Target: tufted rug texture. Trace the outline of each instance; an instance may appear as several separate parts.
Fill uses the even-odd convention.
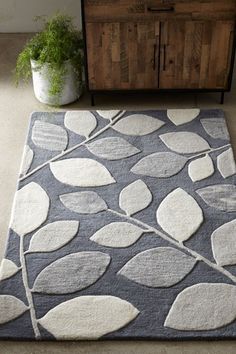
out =
[[[172,109],[159,111],[75,111],[48,113],[38,111],[32,114],[17,190],[15,195],[6,252],[0,267],[0,339],[44,340],[144,339],[219,339],[236,337],[236,211],[235,161],[224,116],[222,110]]]

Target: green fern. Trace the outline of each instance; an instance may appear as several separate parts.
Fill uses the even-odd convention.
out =
[[[48,68],[50,80],[50,88],[49,93],[52,97],[60,94],[63,86],[66,70],[64,65],[65,61],[70,60],[77,75],[80,85],[82,85],[83,57],[83,41],[81,31],[78,31],[73,24],[72,17],[58,13],[50,18],[46,18],[43,16],[37,16],[36,21],[40,20],[44,23],[44,27],[43,31],[35,35],[32,39],[28,41],[17,59],[15,73],[15,79],[17,86],[22,78],[24,82],[28,82],[32,74],[30,60],[32,59],[38,62],[36,70],[40,70],[45,64],[48,64]]]

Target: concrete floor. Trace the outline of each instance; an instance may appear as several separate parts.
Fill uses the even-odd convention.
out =
[[[30,115],[31,111],[47,111],[52,109],[38,102],[34,97],[31,85],[23,85],[18,88],[14,86],[12,74],[17,54],[21,49],[29,35],[19,34],[0,34],[0,156],[0,260],[4,253],[11,207],[16,186],[19,168]],[[7,341],[0,343],[0,354],[63,354],[67,353],[74,354],[155,354],[219,354],[223,353],[236,354],[236,342],[231,341],[217,342],[130,342],[89,342],[85,343],[79,342],[57,343],[13,342]],[[193,94],[139,95],[98,96],[96,100],[96,108],[103,109],[116,108],[127,109],[156,108],[156,109],[197,107],[202,108],[223,108],[225,112],[235,153],[236,153],[236,80],[235,78],[232,92],[226,95],[226,101],[224,106],[219,105],[219,94]],[[90,100],[88,95],[85,95],[76,103],[61,110],[76,109],[90,109]]]

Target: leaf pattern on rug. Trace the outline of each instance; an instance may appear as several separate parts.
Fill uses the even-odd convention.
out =
[[[118,121],[113,127],[113,129],[123,134],[133,136],[141,136],[149,134],[154,132],[162,127],[165,123],[162,121],[158,119],[156,119],[150,116],[139,114],[132,114],[134,115],[127,116]]]
[[[111,184],[116,183],[115,179],[111,176],[110,172],[100,163],[92,159],[84,158],[72,158],[50,163],[50,168],[52,173],[56,179],[62,183],[67,184],[72,186],[85,187],[97,187]]]
[[[17,318],[23,314],[29,309],[22,301],[15,297],[10,295],[0,295],[0,314],[1,312],[0,320],[0,324],[3,324],[13,320]]]
[[[27,173],[30,168],[34,157],[34,153],[32,149],[27,145],[26,145],[24,149],[23,155],[21,168],[20,169],[20,174],[23,176]]]
[[[169,287],[174,285],[181,281],[192,270],[196,263],[195,259],[186,255],[182,252],[170,247],[161,247],[147,250],[138,254],[124,265],[124,267],[117,273],[131,280],[142,285],[155,288],[161,287]]]
[[[192,161],[189,165],[188,168],[188,173],[190,177],[193,182],[197,182],[207,178],[213,175],[214,171],[215,171],[213,162],[210,156],[208,155],[205,156]]]
[[[33,288],[33,292],[49,294],[66,294],[73,293],[79,290],[86,288],[97,281],[105,272],[110,262],[110,255],[100,252],[80,252],[78,253],[71,254],[55,261],[40,272],[35,281]]]
[[[107,138],[99,139],[95,141],[88,144],[87,143],[87,147],[92,154],[101,158],[109,160],[117,160],[129,157],[137,154],[141,151],[124,139],[119,137],[110,137],[112,138]]]
[[[78,231],[79,225],[79,221],[57,221],[46,225],[43,227],[34,234],[30,241],[29,249],[28,249],[27,253],[38,252],[51,252],[59,249],[65,245],[69,242],[74,238]]]
[[[205,203],[214,208],[227,212],[232,212],[236,211],[236,186],[234,185],[222,184],[220,185],[214,185],[203,188],[196,191],[202,199],[203,199]]]
[[[4,258],[3,257],[0,267],[0,281],[7,279],[11,277],[17,273],[20,269],[15,263],[8,259]]]
[[[132,321],[138,316],[139,312],[131,303],[117,297],[111,296],[83,296],[64,302],[50,310],[39,322],[46,330],[53,334],[56,339],[60,340],[67,339],[75,340],[98,339],[104,335],[119,329],[125,326]],[[65,326],[65,317],[69,316],[70,320],[67,326]],[[105,316],[106,321],[103,320]]]
[[[215,139],[229,140],[229,135],[225,120],[224,118],[207,118],[205,119],[201,119],[201,123],[208,135]]]
[[[172,176],[176,174],[182,170],[188,160],[186,157],[174,153],[168,152],[162,152],[158,153],[154,153],[143,158],[131,168],[131,172],[136,174],[140,174],[146,176],[162,178],[167,178]]]
[[[232,148],[231,148],[221,153],[217,158],[217,167],[223,178],[227,178],[236,174],[236,166],[235,162]]]
[[[32,132],[32,140],[36,146],[37,146],[44,149],[52,151],[61,151],[65,150],[68,144],[68,138],[67,133],[65,129],[57,125],[41,121],[36,121],[33,127]]]
[[[167,115],[170,120],[177,126],[182,125],[188,123],[192,121],[198,117],[200,113],[200,109],[170,109],[168,110],[167,111]]]
[[[14,208],[13,217],[11,221],[11,227],[19,236],[23,236],[36,229],[46,220],[48,214],[50,201],[48,196],[44,189],[38,184],[33,181],[16,192],[14,204]]]
[[[144,230],[137,226],[130,223],[124,222],[113,222],[105,226],[96,232],[90,239],[90,240],[95,242],[103,246],[117,248],[122,248],[130,246],[136,242],[140,238],[144,232]]]
[[[179,330],[188,331],[199,331],[216,329],[224,326],[234,321],[236,317],[236,286],[227,284],[219,284],[203,283],[194,285],[185,289],[179,294],[175,300],[165,321],[165,326],[168,327]],[[225,309],[219,312],[219,308]]]
[[[90,191],[86,191],[84,192],[80,192],[65,194],[60,196],[60,200],[64,205],[67,208],[77,213],[86,214],[95,214],[105,210],[107,210],[107,205],[105,201],[95,192]]]
[[[111,120],[120,114],[122,112],[119,110],[98,110],[97,112],[102,118],[106,119]]]
[[[160,138],[167,147],[172,150],[178,153],[189,153],[189,154],[193,153],[202,152],[207,150],[211,148],[210,147],[207,141],[202,138],[202,137],[195,133],[183,131],[184,132],[172,132],[161,135],[160,134]]]
[[[161,338],[181,338],[184,330],[186,338],[201,336],[201,331],[208,331],[205,338],[212,335],[211,329],[219,329],[219,333],[234,333],[232,328],[223,328],[235,320],[235,286],[226,283],[236,284],[234,268],[236,264],[235,233],[236,227],[233,213],[236,209],[235,165],[231,145],[224,145],[220,140],[228,140],[227,127],[220,111],[201,111],[197,109],[181,110],[175,109],[166,111],[130,112],[116,110],[82,111],[34,114],[21,169],[20,185],[15,197],[8,250],[0,266],[0,303],[2,330],[0,337],[11,338],[11,327],[23,340],[26,331],[28,338],[69,340],[97,339],[105,335],[109,338]],[[207,240],[211,235],[211,246],[203,244],[203,235]],[[199,276],[204,276],[208,283],[195,284],[203,279]],[[202,274],[203,265],[207,274]],[[14,321],[26,312],[25,316]]]
[[[119,198],[119,202],[120,208],[124,210],[125,211],[127,215],[132,215],[144,209],[149,206],[152,201],[152,194],[146,184],[141,180],[137,180],[125,187],[120,193]]]
[[[212,248],[214,257],[217,263],[218,264],[222,266],[231,265],[232,265],[236,264],[236,245],[235,241],[236,235],[236,219],[222,225],[213,232],[211,238]]]
[[[93,131],[94,131],[97,126],[97,121],[95,116],[89,111],[67,111],[65,115],[64,123],[66,128],[79,135],[86,137],[84,138],[88,138]]]
[[[203,213],[201,209],[193,197],[188,194],[187,192],[180,188],[177,188],[169,194],[166,197],[161,203],[158,208],[156,214],[158,223],[162,228],[165,231],[171,236],[180,242],[184,241],[190,238],[198,229],[201,225],[203,221]]]

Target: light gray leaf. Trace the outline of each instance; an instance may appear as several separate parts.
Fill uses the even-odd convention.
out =
[[[35,233],[31,239],[29,248],[28,252],[50,252],[59,249],[65,245],[74,238],[78,231],[79,225],[79,221],[69,220],[63,221],[58,221],[48,224]]]
[[[161,139],[167,147],[174,151],[178,153],[195,153],[205,151],[209,149],[210,149],[210,147],[206,140],[205,141],[202,137],[195,133],[184,131],[182,132],[174,132],[168,133],[161,135],[160,136]]]
[[[227,284],[215,283],[202,283],[194,285],[183,290],[177,297],[173,304],[165,321],[165,327],[173,328],[173,329],[185,331],[196,331],[211,330],[223,327],[235,320],[236,316],[236,286]]]
[[[177,126],[187,123],[192,121],[199,116],[200,112],[200,109],[171,109],[167,110],[167,115],[170,120]]]
[[[20,269],[15,263],[8,259],[4,258],[1,263],[0,268],[0,281],[7,279],[16,274]]]
[[[52,263],[40,272],[35,281],[33,291],[38,293],[55,294],[69,294],[83,289],[95,283],[105,272],[110,262],[110,255],[100,252],[80,252],[78,253],[71,254],[59,259]]]
[[[102,211],[107,210],[107,205],[103,199],[95,192],[90,191],[86,191],[84,192],[78,192],[66,194],[60,196],[60,200],[66,208],[77,213],[84,214],[95,214]]]
[[[199,228],[203,221],[203,213],[201,209],[193,197],[186,192],[182,188],[177,188],[166,196],[166,198],[162,201],[157,210],[157,221],[164,231],[174,238],[180,242],[184,241],[190,238]]]
[[[137,226],[130,223],[124,222],[113,222],[105,226],[96,232],[90,239],[100,245],[107,247],[120,248],[127,247],[133,244],[140,238],[144,231],[144,230]]]
[[[214,231],[211,237],[212,247],[214,257],[217,263],[221,266],[232,265],[236,264],[236,241],[235,243],[236,237],[236,219],[224,224]]]
[[[0,295],[0,315],[1,313],[0,320],[0,324],[3,324],[13,320],[19,317],[29,309],[22,301],[15,297],[10,295]]]
[[[232,148],[229,148],[229,149],[225,151],[217,157],[217,165],[218,169],[222,176],[222,177],[227,178],[236,174],[236,166],[233,152]]]
[[[213,185],[200,189],[196,191],[199,195],[204,201],[204,202],[210,206],[225,212],[231,212],[236,211],[236,186],[228,184],[224,185],[222,184],[218,184],[220,185]]]
[[[136,180],[136,181],[130,184],[123,189],[120,194],[119,199],[119,204],[121,209],[125,211],[128,216],[132,215],[144,209],[149,206],[152,201],[152,195],[149,189],[145,183],[141,180]]]
[[[205,156],[192,161],[189,165],[188,168],[188,173],[192,181],[195,182],[200,181],[213,175],[214,171],[214,165],[212,160],[210,156],[208,155]]]
[[[80,111],[70,111],[66,112],[64,122],[65,126],[70,130],[79,135],[85,136],[87,139],[92,132],[93,132],[97,125],[97,121],[95,117],[90,111],[86,110],[82,110]]]
[[[137,154],[141,151],[122,138],[116,137],[109,137],[107,138],[103,138],[95,141],[87,145],[87,149],[88,148],[90,152],[99,157],[102,158],[109,160],[117,160],[129,157]]]
[[[169,287],[174,285],[181,281],[192,270],[196,263],[195,259],[171,247],[160,247],[147,250],[138,254],[127,263],[125,265],[118,273],[139,284],[154,288],[161,287]]]
[[[161,128],[165,123],[162,121],[156,118],[142,114],[133,114],[131,115],[123,118],[118,121],[112,128],[117,131],[121,133],[126,135],[137,136],[141,136],[149,134]]]
[[[122,112],[119,110],[98,110],[97,112],[102,118],[106,119],[111,120],[120,114]]]
[[[205,130],[212,138],[225,140],[229,140],[229,135],[225,119],[223,118],[207,118],[205,119],[201,119],[201,121],[202,125]]]
[[[186,157],[178,155],[174,153],[166,152],[160,152],[158,153],[154,153],[143,158],[136,164],[132,167],[131,172],[147,176],[154,177],[164,178],[172,176],[176,174],[182,170],[188,160]]]
[[[66,149],[68,142],[68,138],[66,130],[61,127],[57,125],[37,120],[34,124],[32,131],[32,140],[36,146],[40,147],[47,150],[54,151],[62,151]]]
[[[72,186],[85,187],[95,187],[108,185],[116,182],[107,169],[100,163],[92,159],[84,158],[72,158],[68,159],[62,160],[50,163],[50,168],[52,173],[56,179],[62,183],[67,184]]]
[[[34,154],[33,150],[27,145],[25,145],[23,156],[22,162],[20,170],[21,172],[19,173],[23,176],[27,173],[31,165],[33,160]]]
[[[46,219],[48,214],[49,206],[49,198],[47,194],[41,186],[34,182],[31,182],[16,192],[11,223],[11,227],[18,235],[22,236],[28,233],[33,231],[41,225]]]
[[[100,338],[104,335],[117,330],[127,325],[138,316],[139,312],[132,304],[120,298],[108,295],[101,295],[99,296],[82,296],[64,302],[51,309],[44,317],[39,320],[40,325],[41,325],[58,340],[92,340]],[[66,319],[70,319],[67,322]]]

